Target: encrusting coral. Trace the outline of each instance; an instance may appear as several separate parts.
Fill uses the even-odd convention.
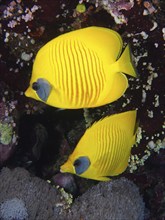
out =
[[[125,178],[121,178],[108,182],[104,183],[100,183],[93,187],[85,193],[80,197],[75,200],[70,213],[67,219],[72,220],[82,219],[84,220],[105,219],[103,220],[110,219],[122,219],[143,220],[144,218],[145,207],[141,195],[140,197],[139,191],[136,185],[132,182]]]
[[[96,219],[122,219],[143,220],[144,216],[145,208],[143,200],[136,185],[132,182],[125,178],[121,178],[110,182],[100,183],[93,187],[81,196],[76,199],[72,204],[68,203],[67,198],[70,198],[63,189],[59,190],[53,187],[44,181],[36,177],[31,177],[25,169],[19,168],[12,170],[7,168],[3,168],[0,174],[1,181],[0,184],[0,219],[6,220],[8,216],[8,220],[15,219],[21,220],[25,219],[46,220],[44,219],[61,220],[75,220],[83,218],[84,220],[89,219],[91,220]],[[6,210],[10,207],[10,213]]]
[[[6,220],[11,220],[15,219],[24,220],[28,220],[28,217],[27,210],[23,201],[17,198],[13,198],[13,199],[8,200],[1,204],[0,207],[0,213],[1,219]]]
[[[23,210],[20,211],[20,207],[24,209],[24,213],[28,218],[30,220],[34,219],[37,220],[54,219],[58,219],[59,213],[61,212],[61,208],[64,204],[61,199],[61,196],[57,189],[55,189],[46,182],[36,177],[31,177],[29,173],[25,169],[21,168],[17,168],[13,170],[7,168],[3,168],[0,174],[0,219],[7,220],[3,217],[7,215],[8,210],[4,209],[12,205],[13,213],[13,218],[7,219],[17,219],[21,220],[25,218],[19,218],[21,212],[23,214]],[[20,201],[19,202],[14,199],[19,197]],[[27,209],[27,215],[25,213]],[[16,209],[17,206],[17,211]]]

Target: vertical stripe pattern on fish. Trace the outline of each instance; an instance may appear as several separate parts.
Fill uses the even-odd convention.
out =
[[[55,66],[54,71],[62,74],[53,74],[56,76],[54,81],[58,82],[59,89],[65,93],[63,97],[67,97],[68,100],[73,105],[79,104],[77,105],[93,104],[98,98],[100,93],[102,92],[105,80],[105,76],[102,63],[95,52],[91,51],[82,44],[76,41],[72,41],[72,45],[69,41],[65,41],[61,42],[57,42],[57,45],[52,45],[50,48],[50,63]],[[57,54],[59,59],[54,63],[55,58],[55,54]],[[97,90],[93,89],[97,86]]]
[[[121,53],[123,45],[122,39],[118,33],[110,29],[98,27],[90,27],[64,34],[52,40],[42,47],[37,54],[33,67],[32,75],[29,87],[25,93],[28,96],[44,102],[55,107],[73,109],[95,107],[110,103],[120,98],[127,88],[128,86],[128,81],[125,75],[126,74],[136,77],[136,73],[131,60],[131,54],[128,45],[122,54]]]
[[[73,152],[69,157],[66,163],[61,166],[61,172],[68,172],[79,175],[79,176],[92,179],[104,181],[109,180],[109,176],[114,176],[124,172],[128,165],[128,161],[130,153],[132,146],[135,142],[135,132],[136,114],[135,110],[109,116],[95,123],[88,129],[86,131],[80,140]]]

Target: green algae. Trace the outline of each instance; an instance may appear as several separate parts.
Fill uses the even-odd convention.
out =
[[[85,4],[78,4],[76,7],[76,11],[79,13],[84,13],[86,10]]]
[[[5,145],[11,144],[10,143],[12,140],[13,129],[11,124],[5,123],[0,122],[0,143],[1,143]]]

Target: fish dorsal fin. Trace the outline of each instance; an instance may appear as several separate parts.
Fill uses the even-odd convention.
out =
[[[130,132],[130,136],[133,136],[134,134],[136,123],[136,119],[137,111],[135,110],[131,110],[133,111],[129,111],[114,115],[114,120],[118,120],[118,121],[122,127],[124,127],[127,132]]]
[[[123,42],[121,37],[117,32],[107,28],[92,26],[93,27],[84,28],[76,32],[74,32],[78,37],[80,41],[84,42],[85,45],[89,48],[96,52],[103,61],[108,64],[112,63],[116,60],[118,56],[121,52],[122,50]]]
[[[105,124],[107,125],[109,123],[115,124],[119,124],[121,128],[122,126],[128,133],[129,131],[129,136],[133,136],[135,135],[136,119],[137,112],[136,110],[132,110],[130,111],[129,111],[108,116],[93,124],[91,127],[94,126],[103,126]]]

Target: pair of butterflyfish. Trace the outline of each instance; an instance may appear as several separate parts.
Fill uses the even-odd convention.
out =
[[[67,33],[57,37],[49,42],[39,50],[36,57],[33,65],[32,76],[30,81],[30,85],[25,94],[27,96],[43,102],[49,105],[60,108],[69,109],[90,108],[104,105],[117,100],[124,94],[128,86],[128,80],[125,74],[136,77],[136,71],[132,62],[129,44],[122,53],[123,43],[121,36],[116,32],[107,28],[97,27],[89,27]],[[67,172],[75,174],[82,177],[102,181],[109,180],[111,176],[114,176],[124,172],[128,165],[128,161],[132,145],[135,143],[135,138],[136,110],[126,112],[109,116],[95,123],[89,128],[86,131],[65,164],[61,166],[61,172]]]

